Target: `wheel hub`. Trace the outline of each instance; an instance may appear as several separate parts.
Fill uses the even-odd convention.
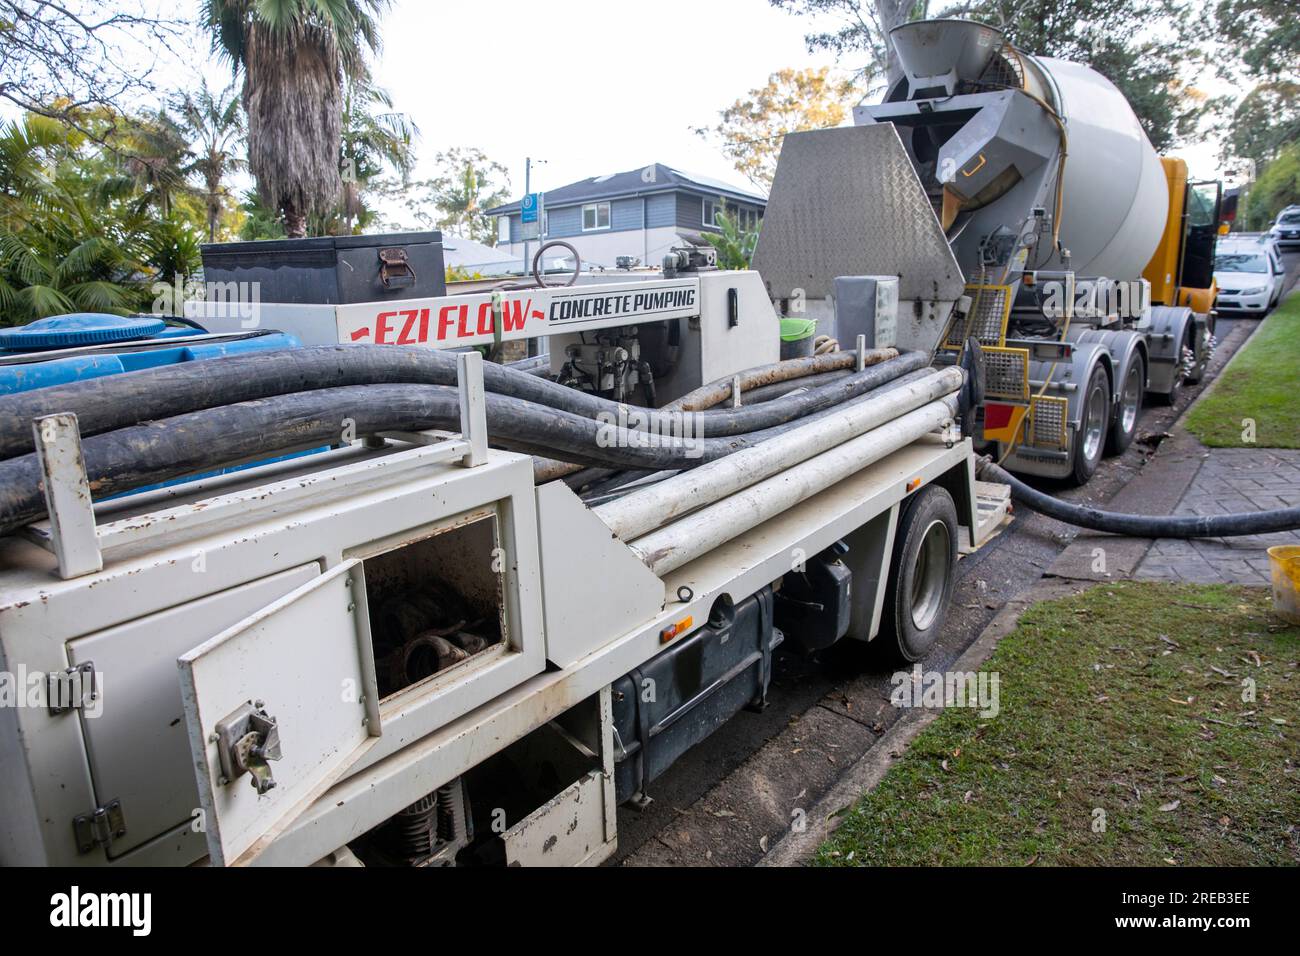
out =
[[[942,609],[945,588],[948,575],[947,565],[950,554],[950,542],[948,528],[942,520],[935,519],[926,527],[916,559],[912,574],[911,617],[916,629],[924,631],[930,627]]]

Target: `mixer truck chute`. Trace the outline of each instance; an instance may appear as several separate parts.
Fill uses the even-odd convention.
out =
[[[754,262],[781,310],[803,312],[840,336],[865,329],[873,345],[891,344],[876,335],[875,318],[833,294],[837,278],[854,276],[898,279],[897,342],[904,347],[932,349],[937,365],[963,362],[972,349],[982,352],[986,401],[974,418],[974,433],[1015,471],[1086,482],[1107,450],[1120,452],[1132,441],[1145,393],[1172,399],[1182,382],[1199,380],[1208,359],[1214,289],[1201,264],[1213,251],[1218,198],[1207,206],[1204,184],[1189,185],[1185,163],[1158,158],[1128,103],[1112,83],[1086,66],[1017,51],[992,27],[959,19],[904,23],[889,34],[903,72],[879,104],[856,107],[853,127],[787,135]]]

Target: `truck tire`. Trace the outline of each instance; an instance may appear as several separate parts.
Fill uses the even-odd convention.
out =
[[[1107,432],[1110,421],[1111,397],[1109,378],[1106,369],[1098,363],[1090,374],[1081,404],[1080,425],[1074,437],[1073,464],[1069,478],[1074,485],[1082,486],[1092,477],[1100,463],[1105,449]]]
[[[1187,335],[1188,339],[1188,345],[1193,351],[1194,361],[1186,376],[1186,383],[1190,385],[1196,385],[1201,383],[1205,376],[1209,362],[1208,349],[1208,329],[1206,334],[1207,342],[1198,342],[1198,331],[1194,319],[1189,324]]]
[[[957,559],[958,525],[956,508],[948,491],[936,485],[929,485],[917,493],[906,505],[899,519],[878,639],[882,655],[895,663],[919,661],[929,653],[942,629],[953,584],[953,572]]]
[[[1186,325],[1177,358],[1177,364],[1170,389],[1167,393],[1160,393],[1161,402],[1167,406],[1174,406],[1182,392],[1184,385],[1193,383],[1189,374],[1184,371],[1183,360],[1183,354],[1185,349],[1195,349],[1195,334],[1193,322],[1189,320]]]
[[[1107,448],[1109,454],[1118,455],[1130,446],[1136,434],[1146,388],[1146,364],[1141,355],[1135,353],[1121,383],[1115,418],[1108,433]]]

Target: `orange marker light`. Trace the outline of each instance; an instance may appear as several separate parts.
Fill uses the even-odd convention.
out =
[[[917,477],[907,482],[906,491],[910,493],[916,490],[922,483],[922,478]]]
[[[668,643],[679,635],[690,629],[693,623],[693,616],[688,616],[661,631],[661,643]]]

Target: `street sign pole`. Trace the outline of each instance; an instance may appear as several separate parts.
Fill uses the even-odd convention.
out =
[[[525,226],[527,222],[527,207],[531,193],[531,157],[526,158],[524,207],[521,217],[521,228],[524,234],[523,251],[523,274],[526,279],[529,272],[529,257],[530,245],[527,236],[528,232]]]

